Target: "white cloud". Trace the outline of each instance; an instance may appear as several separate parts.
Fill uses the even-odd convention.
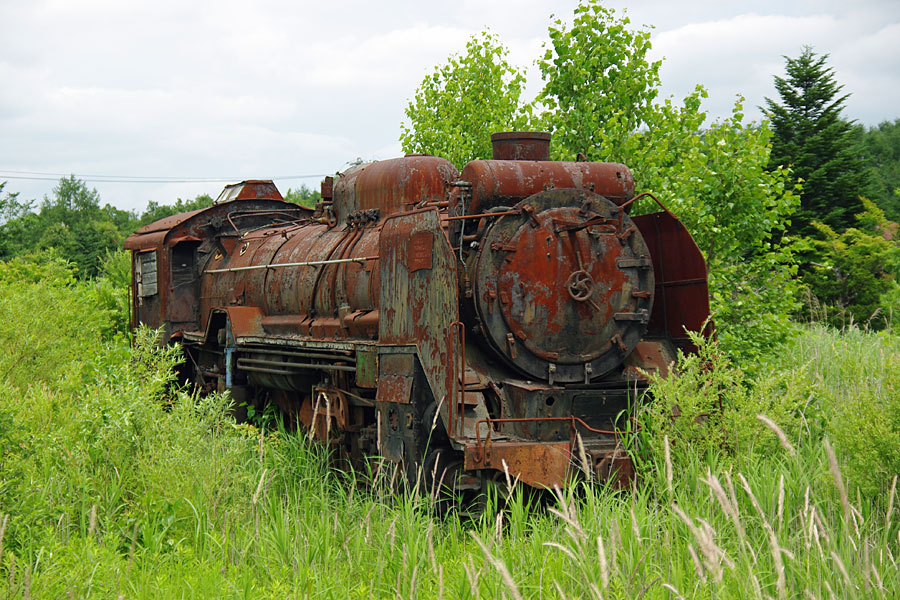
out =
[[[0,2],[0,169],[67,173],[180,177],[223,176],[239,178],[333,172],[355,158],[386,158],[401,153],[397,139],[405,105],[426,73],[463,47],[470,35],[489,27],[510,48],[509,62],[528,69],[528,94],[534,95],[542,85],[533,61],[539,56],[551,12],[568,21],[578,0],[465,0],[453,5],[397,0],[377,3],[347,0],[338,5],[307,0],[267,0],[251,4],[243,0],[124,2],[118,0]],[[898,116],[894,99],[900,96],[898,3],[873,0],[854,5],[852,12],[836,0],[788,3],[763,0],[752,2],[634,0],[627,2],[633,23],[654,23],[655,53],[668,56],[663,69],[664,93],[682,97],[699,81],[711,90],[707,106],[713,115],[728,114],[736,92],[745,93],[749,115],[765,95],[773,96],[772,74],[783,70],[781,54],[796,55],[805,42],[830,55],[839,80],[853,93],[847,111],[865,123]],[[96,185],[105,201],[127,208],[142,208],[148,199],[165,202],[203,192],[216,195],[223,185],[216,184]],[[21,191],[24,197],[41,197],[54,182],[11,180],[6,191]],[[278,185],[297,187],[299,180],[283,180]]]
[[[773,83],[773,75],[784,75],[784,56],[797,57],[805,44],[812,45],[818,54],[830,54],[828,64],[835,69],[836,77],[854,97],[848,105],[848,116],[870,124],[896,113],[896,108],[882,99],[875,102],[856,102],[855,96],[866,97],[872,81],[886,78],[888,89],[894,89],[899,75],[897,54],[900,44],[897,24],[886,26],[862,19],[822,14],[801,17],[773,15],[744,14],[723,20],[695,23],[656,34],[653,39],[655,56],[666,57],[661,74],[667,90],[680,98],[692,89],[693,81],[708,87],[710,97],[707,106],[712,116],[728,115],[736,93],[745,96],[748,117],[761,117],[755,106],[764,104],[764,97],[778,98]]]

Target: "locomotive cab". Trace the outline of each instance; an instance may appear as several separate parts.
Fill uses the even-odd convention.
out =
[[[241,235],[240,227],[259,226],[259,217],[252,222],[245,218],[236,222],[228,217],[233,213],[256,213],[260,211],[283,211],[309,213],[308,209],[285,202],[273,182],[266,180],[249,180],[226,186],[211,207],[170,216],[144,226],[126,239],[124,248],[132,253],[131,328],[143,325],[153,328],[164,327],[163,343],[182,338],[183,332],[198,329],[200,324],[200,283],[204,264],[223,246],[222,238]]]

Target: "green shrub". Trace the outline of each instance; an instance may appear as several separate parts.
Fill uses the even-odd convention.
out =
[[[653,463],[663,465],[664,439],[668,438],[673,462],[676,466],[680,463],[688,464],[700,457],[731,462],[740,456],[742,460],[752,460],[754,456],[771,452],[779,442],[772,434],[765,434],[765,427],[757,417],[761,414],[771,418],[792,436],[799,431],[803,408],[802,382],[786,379],[761,377],[757,380],[752,379],[722,350],[716,340],[692,336],[699,349],[698,354],[680,355],[675,372],[666,377],[653,376],[650,397],[644,405],[643,424],[645,428],[643,438]]]
[[[754,365],[752,376],[745,373],[711,340],[696,339],[701,351],[696,355],[682,356],[673,376],[653,379],[652,398],[645,404],[643,441],[651,465],[664,465],[664,438],[668,436],[673,464],[693,464],[696,460],[731,463],[737,461],[747,463],[772,452],[780,444],[777,436],[757,417],[762,414],[778,426],[792,445],[819,444],[826,437],[832,440],[851,485],[870,497],[885,491],[900,470],[900,350],[900,338],[889,331],[875,333],[849,327],[842,332],[820,325],[805,327],[794,338],[775,348],[766,360]]]
[[[0,345],[4,350],[0,355],[0,377],[16,388],[41,383],[53,386],[77,374],[102,341],[104,332],[110,330],[111,314],[98,306],[92,285],[76,281],[73,266],[49,252],[0,262]]]
[[[77,282],[66,262],[48,254],[0,263],[0,342],[8,351],[0,355],[0,518],[8,516],[0,568],[16,560],[36,568],[45,552],[79,552],[81,564],[90,553],[110,559],[134,546],[138,555],[178,555],[207,540],[204,533],[197,539],[197,521],[221,524],[244,514],[259,476],[259,442],[237,429],[229,415],[230,399],[217,395],[198,397],[174,387],[174,367],[181,359],[180,347],[158,348],[156,331],[139,330],[131,347],[120,337],[104,341],[104,333],[110,330],[110,311],[97,308],[96,290],[92,282]],[[118,566],[107,561],[103,568],[118,581]],[[53,561],[53,569],[68,564],[76,574],[75,562]],[[67,588],[58,588],[46,595],[63,596]]]
[[[876,333],[849,326],[840,331],[820,325],[814,325],[782,348],[769,359],[770,379],[802,382],[808,416],[818,415],[818,422],[813,418],[804,423],[805,430],[815,435],[827,435],[832,441],[838,454],[843,460],[844,472],[853,487],[858,486],[867,496],[882,493],[889,487],[893,476],[900,472],[900,339],[890,329]]]
[[[131,283],[131,253],[123,250],[108,251],[101,263],[100,276],[93,280],[94,289],[97,305],[103,309],[109,317],[109,324],[103,332],[105,339],[116,335],[126,335],[128,331],[131,303],[130,287]]]
[[[179,347],[157,348],[155,332],[140,330],[133,348],[114,343],[96,348],[80,370],[81,380],[54,389],[42,384],[13,392],[0,388],[0,414],[7,419],[0,431],[4,449],[0,504],[12,519],[6,540],[7,551],[26,557],[62,536],[109,537],[113,544],[127,548],[133,534],[139,550],[163,553],[173,551],[196,531],[196,506],[204,507],[203,519],[219,524],[245,512],[257,480],[257,441],[239,433],[228,414],[230,400],[218,395],[199,397],[172,388],[174,365],[181,359]]]
[[[856,215],[860,228],[850,228],[839,234],[823,223],[814,223],[820,234],[820,239],[807,240],[814,257],[812,262],[803,273],[803,280],[815,298],[808,308],[810,316],[819,318],[837,327],[858,323],[870,328],[881,329],[889,322],[893,310],[897,308],[897,277],[900,272],[900,243],[891,238],[890,227],[883,212],[869,200],[861,199],[866,211]]]

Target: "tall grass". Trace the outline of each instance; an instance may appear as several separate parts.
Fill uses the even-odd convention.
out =
[[[391,493],[388,485],[362,486],[356,477],[331,470],[326,455],[303,437],[233,423],[228,416],[228,398],[195,396],[171,387],[173,351],[156,349],[151,332],[143,332],[132,347],[105,334],[105,321],[81,313],[95,291],[70,281],[56,286],[50,273],[39,286],[4,276],[0,269],[0,344],[7,348],[18,336],[41,341],[43,351],[31,362],[0,358],[11,374],[0,381],[0,598],[190,598],[303,597],[326,598],[890,598],[900,596],[895,448],[886,442],[897,432],[898,340],[891,335],[810,327],[747,377],[736,365],[686,362],[678,378],[658,383],[658,408],[646,413],[641,478],[633,490],[618,493],[587,482],[537,499],[516,484],[499,486],[482,518],[435,517],[427,496]],[[35,314],[12,323],[9,317],[26,299]],[[676,402],[689,419],[671,418]],[[878,450],[859,452],[870,441]]]

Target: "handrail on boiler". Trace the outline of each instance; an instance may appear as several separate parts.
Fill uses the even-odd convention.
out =
[[[292,267],[315,266],[334,264],[349,263],[353,262],[362,264],[370,260],[378,260],[379,256],[372,256],[368,257],[364,257],[340,259],[300,262],[259,265],[218,269],[208,269],[204,273],[224,273],[266,269],[270,269]]]

